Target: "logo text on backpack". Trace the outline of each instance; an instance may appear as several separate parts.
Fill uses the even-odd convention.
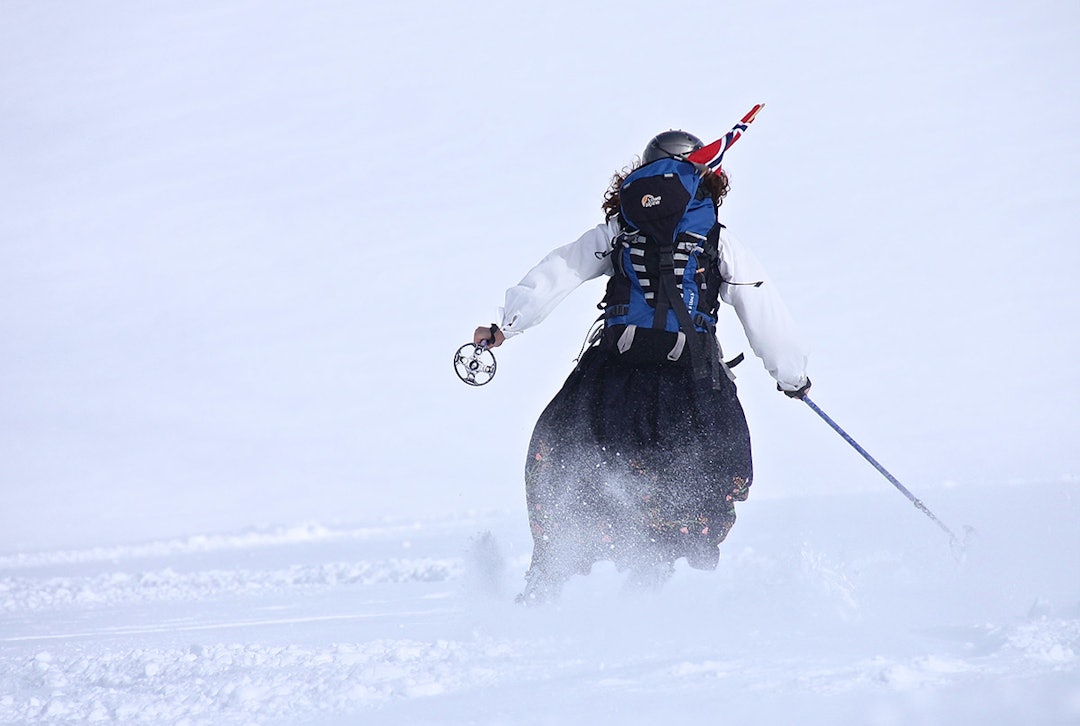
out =
[[[649,194],[642,196],[641,205],[644,208],[650,208],[661,204],[662,198],[661,196],[656,196]]]

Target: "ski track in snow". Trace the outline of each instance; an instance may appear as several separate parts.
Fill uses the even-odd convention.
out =
[[[339,585],[366,585],[407,582],[440,582],[453,578],[461,568],[460,561],[423,559],[415,560],[396,559],[382,562],[331,563],[313,566],[295,566],[278,570],[216,570],[182,573],[169,569],[135,573],[112,572],[89,576],[53,577],[40,580],[28,577],[0,578],[0,611],[6,612],[74,605],[108,605],[176,599],[196,600],[231,595],[254,595],[291,589],[324,588]]]
[[[730,716],[763,723],[827,703],[831,709],[805,722],[950,723],[991,718],[993,723],[1072,723],[1080,719],[1080,599],[1072,582],[1048,602],[1021,593],[1006,609],[966,611],[956,606],[986,596],[984,568],[998,565],[992,541],[960,563],[922,530],[925,547],[903,545],[888,531],[833,542],[810,530],[789,536],[782,516],[727,543],[719,571],[701,574],[681,565],[663,593],[626,597],[614,567],[601,563],[589,577],[573,580],[560,607],[530,611],[509,604],[529,554],[519,532],[479,538],[476,517],[352,529],[315,525],[115,547],[10,555],[0,559],[0,723],[70,722],[221,723],[480,723],[653,722],[666,716],[676,699],[682,713],[706,714],[722,708]],[[805,504],[771,501],[768,510],[801,509]]]

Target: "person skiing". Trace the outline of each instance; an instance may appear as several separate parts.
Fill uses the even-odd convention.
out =
[[[628,586],[656,588],[669,578],[679,557],[696,569],[716,569],[720,547],[735,521],[735,502],[746,500],[753,480],[750,437],[730,367],[738,361],[724,362],[714,330],[720,301],[733,306],[753,350],[785,394],[799,399],[808,392],[807,358],[789,312],[756,258],[717,220],[718,209],[728,191],[729,178],[719,165],[714,171],[687,158],[704,146],[699,138],[679,129],[658,134],[648,142],[637,166],[614,177],[602,205],[606,220],[574,241],[551,252],[506,292],[500,323],[476,327],[473,343],[495,348],[543,321],[552,309],[583,282],[606,275],[610,277],[602,303],[602,327],[591,336],[573,371],[538,419],[531,438],[525,468],[526,496],[534,549],[519,602],[534,604],[557,598],[565,582],[576,573],[587,574],[596,561],[610,560],[629,573]]]

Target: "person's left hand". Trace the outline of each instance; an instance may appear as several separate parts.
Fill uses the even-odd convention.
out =
[[[795,390],[783,390],[778,383],[777,389],[783,392],[788,397],[802,400],[807,394],[811,386],[811,382],[809,378],[807,378],[805,384]]]

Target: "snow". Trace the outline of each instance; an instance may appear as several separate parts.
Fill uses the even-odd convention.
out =
[[[685,3],[662,19],[708,31],[703,53],[648,53],[648,63],[617,65],[649,28],[650,50],[660,37],[654,3],[438,4],[412,0],[390,4],[187,2],[84,4],[6,2],[0,27],[0,685],[0,723],[651,723],[670,720],[834,724],[1080,723],[1080,451],[1075,446],[1079,314],[1075,289],[1080,201],[1077,142],[1080,10],[1068,2],[909,4]],[[680,564],[661,593],[628,593],[610,563],[572,581],[557,608],[515,607],[530,549],[520,469],[532,422],[560,384],[595,313],[596,283],[574,294],[540,327],[498,349],[498,377],[482,389],[458,383],[450,359],[477,324],[490,322],[505,290],[545,253],[597,222],[605,184],[656,131],[679,126],[715,138],[759,100],[767,106],[726,159],[733,189],[722,210],[730,227],[765,263],[810,341],[814,399],[966,542],[960,549],[804,406],[780,396],[754,358],[735,370],[754,439],[756,480],[713,573]],[[749,349],[729,314],[720,335],[729,354]]]
[[[681,562],[671,583],[661,593],[627,594],[614,567],[603,563],[571,582],[559,607],[524,609],[510,601],[528,557],[528,538],[515,512],[353,528],[265,532],[77,551],[6,561],[0,579],[0,722],[113,721],[188,723],[647,723],[674,711],[699,718],[718,713],[742,722],[873,723],[1071,723],[1080,717],[1080,607],[1074,574],[1080,570],[1080,505],[1075,481],[991,490],[995,497],[966,498],[962,489],[934,491],[938,505],[970,515],[979,535],[957,550],[922,517],[896,517],[896,498],[885,492],[856,495],[846,503],[870,520],[851,528],[848,511],[827,498],[792,497],[748,506],[738,539],[729,543],[717,572],[695,572]],[[1012,502],[1023,491],[1030,516],[1016,518]],[[1049,530],[1058,555],[1045,565]]]

